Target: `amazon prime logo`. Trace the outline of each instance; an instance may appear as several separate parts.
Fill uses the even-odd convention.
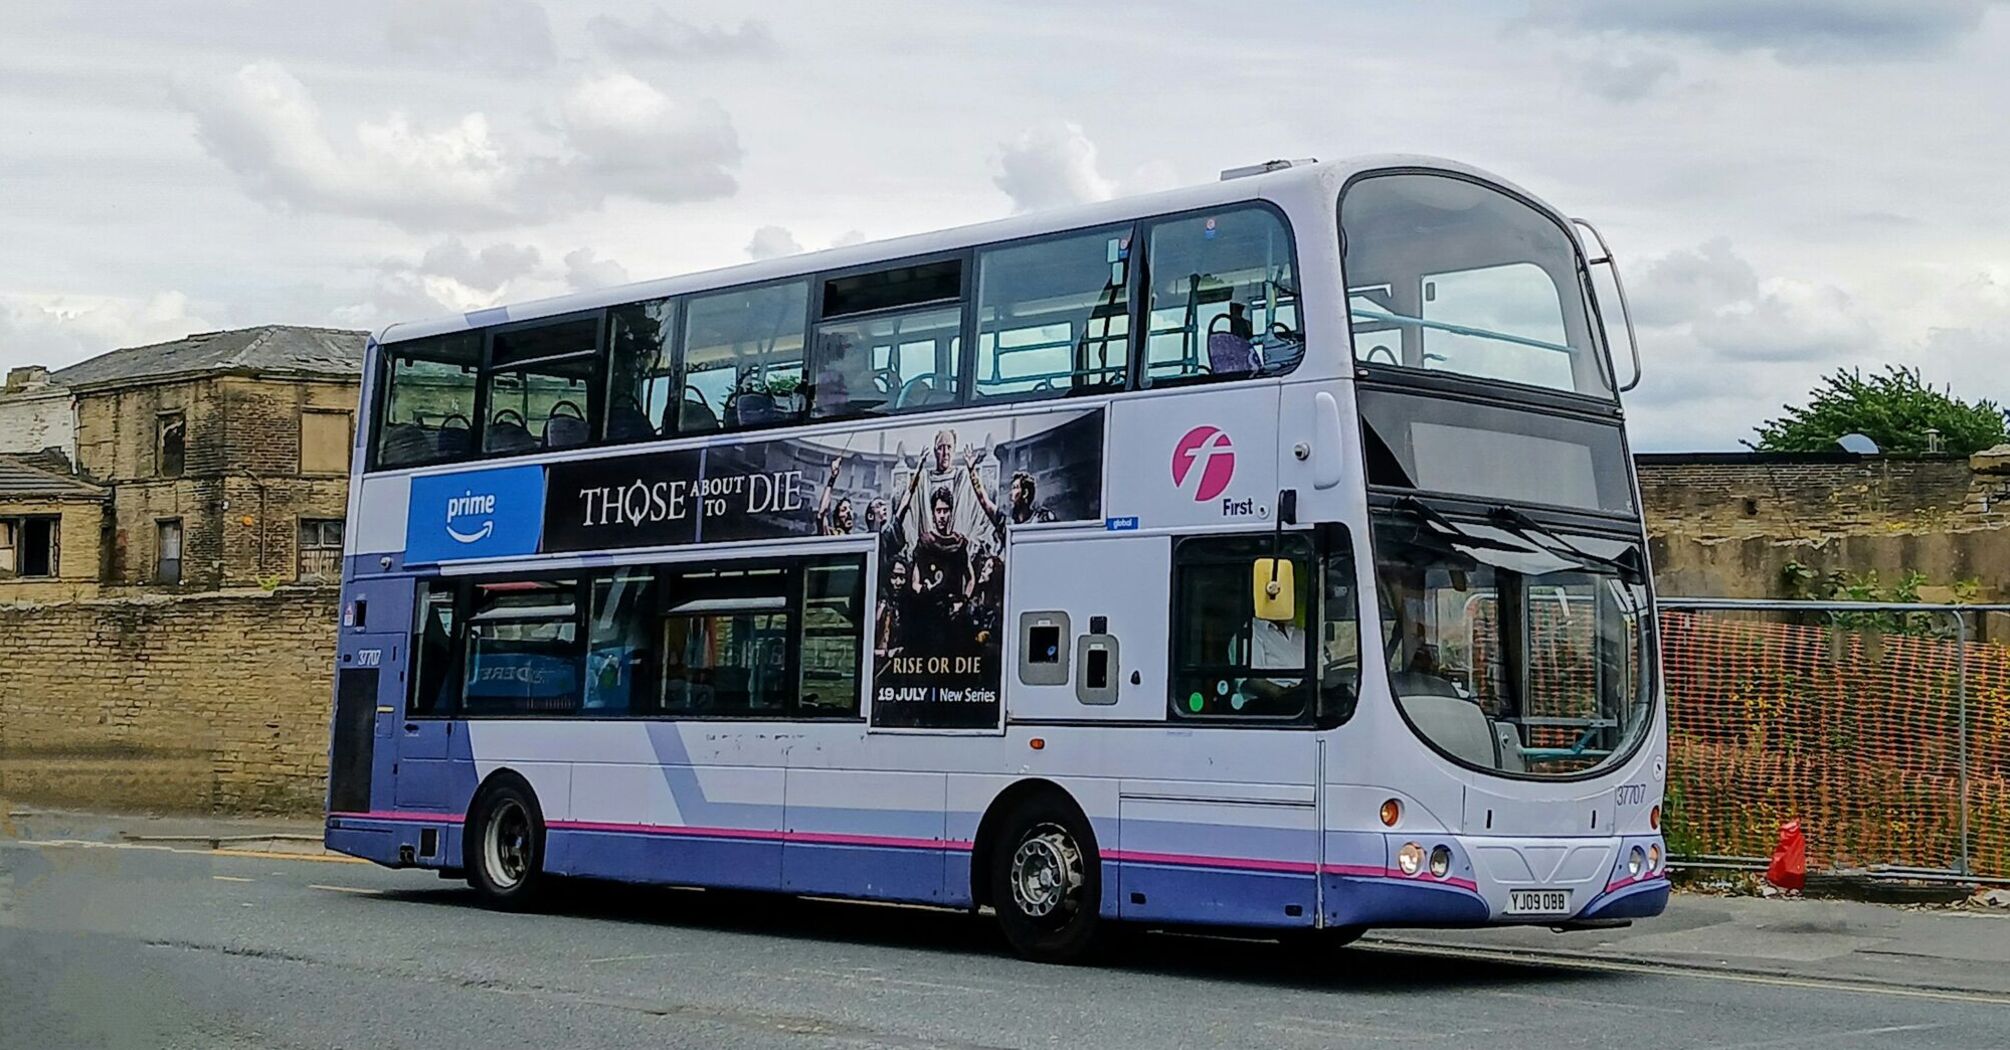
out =
[[[494,515],[497,497],[493,494],[474,494],[469,491],[458,497],[450,497],[446,502],[446,532],[454,540],[463,544],[477,543],[491,535],[495,528]]]

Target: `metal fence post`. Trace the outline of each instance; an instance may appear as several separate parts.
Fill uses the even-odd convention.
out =
[[[1969,725],[1966,688],[1968,653],[1968,636],[1966,614],[1958,610],[1951,612],[1957,624],[1957,687],[1958,753],[1959,760],[1958,773],[1960,851],[1957,872],[1964,876],[1970,873]]]

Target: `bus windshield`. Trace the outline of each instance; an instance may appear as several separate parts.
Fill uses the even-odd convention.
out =
[[[1626,759],[1643,736],[1651,716],[1651,619],[1637,544],[1602,538],[1559,534],[1511,511],[1498,512],[1502,525],[1454,523],[1409,500],[1376,515],[1374,538],[1385,647],[1393,695],[1406,721],[1435,749],[1470,767],[1517,776],[1562,776],[1586,774]]]
[[[1608,398],[1614,397],[1609,365],[1595,341],[1579,253],[1566,229],[1548,215],[1504,192],[1447,174],[1391,174],[1365,178],[1346,191],[1341,204],[1345,276],[1356,358],[1364,365],[1446,372]]]

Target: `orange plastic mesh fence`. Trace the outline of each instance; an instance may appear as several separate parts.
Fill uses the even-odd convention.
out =
[[[1773,849],[1781,823],[1798,819],[1806,832],[1811,871],[1889,864],[1952,870],[1960,857],[1960,755],[1956,673],[1961,649],[1953,638],[1887,633],[1895,624],[1838,625],[1767,622],[1739,614],[1668,611],[1660,616],[1670,732],[1666,832],[1675,855],[1765,856]],[[1977,875],[2010,876],[2010,647],[1970,642],[1967,655],[1969,865]],[[1951,618],[1912,614],[1906,625],[1914,631],[1952,630]]]

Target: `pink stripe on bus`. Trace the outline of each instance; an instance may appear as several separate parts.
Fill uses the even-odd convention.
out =
[[[366,812],[331,812],[326,815],[330,819],[361,819],[400,822],[417,822],[459,824],[463,822],[463,816],[458,814],[397,811],[370,811]]]
[[[829,833],[784,831],[769,829],[740,829],[694,826],[651,825],[584,821],[549,821],[547,827],[554,829],[620,833],[744,839],[754,841],[777,841],[813,844],[849,845],[897,848],[969,850],[972,845],[966,841]]]

